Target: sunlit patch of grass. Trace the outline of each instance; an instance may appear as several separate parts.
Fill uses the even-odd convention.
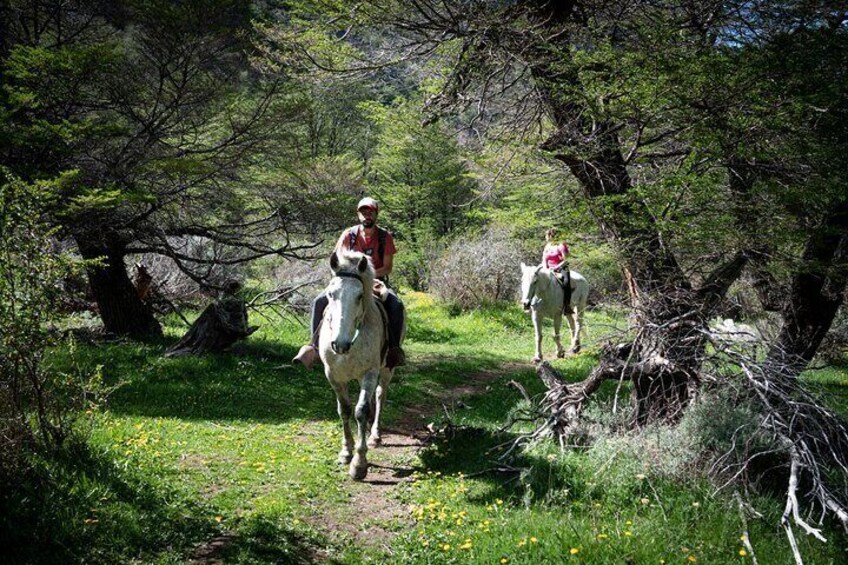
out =
[[[427,418],[440,428],[451,423],[447,437],[418,454],[416,479],[393,491],[409,506],[414,528],[402,528],[388,556],[381,547],[363,548],[322,528],[322,512],[346,513],[351,493],[351,486],[344,468],[334,463],[341,439],[335,398],[322,373],[289,364],[308,332],[300,322],[257,320],[264,326],[231,353],[176,359],[162,358],[165,348],[185,330],[174,317],[166,320],[166,340],[151,344],[120,343],[78,346],[72,359],[58,351],[52,362],[86,372],[100,367],[106,386],[117,387],[102,408],[85,417],[93,430],[86,449],[97,456],[66,459],[65,470],[48,469],[72,495],[44,500],[69,527],[60,538],[67,561],[106,563],[128,561],[175,563],[188,561],[195,546],[225,534],[231,540],[219,556],[228,563],[295,563],[321,550],[337,563],[618,563],[640,563],[746,563],[740,553],[738,512],[724,492],[716,495],[705,482],[672,480],[658,468],[642,465],[612,442],[562,453],[553,444],[543,443],[505,462],[496,459],[519,433],[533,428],[529,421],[500,432],[508,416],[527,406],[511,379],[537,399],[545,390],[529,361],[534,352],[530,317],[514,304],[459,314],[422,293],[404,293],[411,323],[406,346],[410,364],[400,369],[389,391],[385,423],[390,425],[410,406],[431,408]],[[551,362],[570,381],[583,380],[597,363],[598,345],[609,330],[621,327],[623,317],[593,310],[587,314],[588,335],[582,354]],[[751,538],[761,563],[789,562],[784,536],[775,529],[780,508],[773,499],[754,501],[767,516],[751,525]],[[845,536],[836,535],[829,546],[802,539],[802,550],[812,563],[838,563]],[[482,371],[491,375],[474,386],[482,393],[442,408],[444,391],[467,384]],[[818,371],[805,377],[835,391],[848,390],[843,372]],[[597,396],[597,402],[610,403],[618,383],[608,381]],[[545,336],[545,354],[553,356],[550,323]],[[30,560],[38,563],[38,544],[28,539],[34,550]],[[625,383],[620,392],[624,404],[629,391]]]
[[[627,478],[625,488],[610,493],[605,483],[579,454],[550,452],[539,460],[526,459],[522,462],[537,473],[542,460],[551,464],[543,472],[557,478],[559,495],[545,498],[527,497],[530,479],[519,475],[511,477],[494,470],[489,474],[443,473],[432,469],[417,476],[408,509],[416,524],[398,540],[396,558],[402,563],[620,563],[674,563],[691,562],[729,564],[740,563],[741,526],[730,498],[716,495],[704,481],[679,484],[638,473]],[[776,509],[752,525],[750,531],[760,562],[781,563],[792,559],[788,548],[774,528],[780,509]],[[815,563],[840,563],[841,556],[837,538],[830,546],[804,539],[802,551]]]

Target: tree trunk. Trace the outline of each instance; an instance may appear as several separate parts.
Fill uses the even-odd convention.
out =
[[[808,239],[797,274],[793,277],[790,294],[783,307],[783,324],[777,341],[770,350],[765,364],[766,370],[778,371],[796,377],[803,371],[815,355],[822,341],[830,328],[839,308],[843,304],[848,276],[848,201],[841,206],[836,206],[836,211],[829,215],[818,229]]]
[[[112,334],[138,339],[148,339],[162,336],[161,326],[155,318],[150,307],[139,299],[136,289],[128,276],[124,262],[125,253],[122,245],[88,241],[84,238],[77,237],[76,242],[84,260],[98,260],[99,264],[89,265],[86,269],[91,287],[105,330]]]
[[[196,355],[213,352],[219,352],[228,348],[235,342],[245,338],[257,330],[258,326],[248,326],[247,309],[244,301],[232,296],[228,296],[214,304],[210,304],[201,314],[182,338],[166,352],[165,357],[171,357],[189,355]]]
[[[581,104],[563,98],[562,91],[579,87],[580,80],[576,72],[563,62],[563,55],[569,52],[567,38],[562,32],[577,16],[573,13],[574,3],[538,1],[532,4],[538,21],[550,30],[549,37],[561,37],[562,45],[539,44],[533,47],[531,70],[537,88],[556,129],[542,147],[567,166],[589,200],[617,197],[612,205],[596,207],[594,215],[606,239],[620,254],[635,314],[634,323],[640,334],[629,349],[630,358],[620,374],[633,381],[634,422],[641,425],[654,421],[674,421],[681,415],[697,386],[706,343],[705,336],[709,319],[730,285],[740,274],[745,258],[741,256],[718,268],[705,288],[695,290],[681,268],[674,253],[666,246],[649,211],[640,199],[629,196],[633,185],[621,147],[616,124],[591,121]],[[621,366],[621,359],[603,356],[600,362],[608,368]]]

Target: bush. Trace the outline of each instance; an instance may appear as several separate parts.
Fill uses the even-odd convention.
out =
[[[46,370],[44,360],[45,352],[57,343],[57,334],[51,327],[56,315],[56,305],[61,295],[63,278],[71,268],[64,256],[52,253],[50,244],[52,233],[42,218],[45,205],[44,196],[54,189],[53,183],[27,184],[12,177],[0,168],[0,474],[15,473],[27,453],[42,446],[55,446],[61,443],[67,434],[65,418],[73,411],[73,394],[68,394],[74,380]]]
[[[848,364],[848,308],[844,304],[839,310],[833,322],[818,351],[818,355],[823,362],[835,365],[843,365]]]
[[[516,241],[511,238],[507,230],[501,227],[494,226],[487,228],[479,237],[459,239],[448,247],[433,267],[431,275],[430,290],[441,299],[455,304],[462,309],[476,308],[496,301],[517,299],[520,285],[520,264],[522,256],[520,247]]]
[[[409,245],[404,245],[405,241],[400,243],[401,247],[400,252],[394,256],[393,268],[390,280],[394,287],[402,284],[416,291],[429,291],[433,265],[437,264],[440,256],[444,251],[444,245],[434,241],[415,246]]]
[[[572,246],[573,255],[569,262],[571,269],[580,272],[586,279],[589,284],[592,302],[620,302],[627,299],[626,289],[622,274],[621,267],[612,251],[606,244],[589,246],[581,244]]]
[[[202,287],[196,280],[184,272],[171,257],[147,252],[146,254],[129,257],[137,265],[142,265],[152,279],[153,301],[160,311],[169,312],[170,308],[156,303],[156,297],[160,296],[181,305],[199,306],[216,294]],[[224,261],[233,260],[238,257],[233,251],[206,238],[198,236],[168,238],[169,245],[182,256],[204,261]],[[206,284],[223,288],[230,280],[244,280],[243,268],[239,265],[215,263],[207,264],[199,264],[183,258],[183,266],[203,277]]]

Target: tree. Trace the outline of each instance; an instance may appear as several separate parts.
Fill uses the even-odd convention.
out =
[[[475,184],[462,157],[460,149],[452,134],[435,125],[424,127],[417,118],[417,111],[412,104],[402,99],[398,99],[389,107],[374,103],[369,104],[369,112],[378,129],[377,142],[369,168],[369,183],[372,192],[381,202],[384,210],[383,221],[395,231],[395,235],[406,245],[398,271],[416,290],[425,287],[427,279],[428,249],[450,234],[460,232],[472,223],[476,205]]]
[[[553,429],[565,434],[588,398],[605,378],[626,378],[633,383],[634,424],[677,421],[707,377],[704,364],[710,337],[708,322],[719,310],[727,290],[747,267],[754,271],[769,307],[783,311],[783,329],[764,366],[763,377],[793,383],[814,353],[844,296],[848,237],[843,210],[848,209],[844,188],[835,171],[845,167],[846,9],[826,3],[738,2],[620,3],[603,0],[563,2],[536,0],[513,2],[418,0],[411,2],[367,2],[346,25],[391,25],[408,49],[393,59],[426,56],[440,60],[439,91],[424,104],[428,122],[473,109],[480,120],[493,117],[487,111],[493,98],[509,98],[510,121],[537,124],[545,139],[538,146],[572,173],[605,238],[616,251],[631,293],[635,340],[605,350],[601,363],[585,382],[548,396]],[[804,461],[821,505],[848,522],[846,495],[824,496],[821,466],[846,469],[844,426],[824,430],[775,424],[789,445],[812,432],[818,439]],[[763,411],[781,413],[782,423],[793,422],[768,394],[761,397]],[[339,63],[314,44],[309,58],[326,67]],[[792,387],[783,388],[781,407],[792,405]],[[783,288],[773,284],[781,272],[792,282]],[[826,449],[839,446],[833,458]]]
[[[194,279],[205,285],[214,265],[234,264],[271,254],[295,256],[309,246],[294,243],[283,215],[258,192],[256,168],[266,153],[284,151],[288,140],[282,127],[297,115],[299,101],[279,77],[264,76],[249,66],[250,4],[228,0],[176,3],[157,0],[110,3],[21,1],[9,2],[2,54],[2,153],[4,162],[25,179],[50,178],[65,171],[74,173],[50,214],[66,235],[73,238],[83,258],[89,260],[88,276],[106,331],[141,338],[162,333],[149,307],[139,300],[126,272],[124,259],[128,254],[150,252],[167,255]],[[203,256],[187,254],[186,237],[205,241]]]

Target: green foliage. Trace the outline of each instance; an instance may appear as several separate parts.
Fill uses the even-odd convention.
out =
[[[475,182],[471,179],[460,148],[452,135],[437,125],[425,127],[421,125],[417,110],[411,102],[399,99],[388,107],[373,103],[367,106],[370,116],[379,129],[374,156],[369,163],[368,174],[371,191],[382,204],[380,221],[388,225],[405,248],[398,258],[397,272],[407,284],[417,289],[425,288],[429,277],[428,266],[443,239],[448,242],[472,224],[475,207]]]
[[[51,230],[42,219],[46,201],[56,186],[51,183],[27,184],[11,176],[6,169],[0,169],[0,402],[2,413],[3,463],[20,456],[25,445],[32,441],[50,445],[61,441],[65,432],[61,418],[70,406],[55,406],[52,395],[55,382],[43,366],[43,356],[46,349],[56,342],[49,326],[56,316],[55,303],[61,289],[61,279],[68,271],[68,262],[50,251]]]
[[[31,458],[60,447],[74,430],[72,425],[82,409],[93,406],[101,394],[98,372],[85,373],[74,370],[61,371],[51,366],[45,356],[48,350],[62,344],[54,324],[57,319],[57,303],[63,290],[62,280],[80,266],[54,250],[54,231],[45,223],[44,214],[50,201],[61,188],[64,178],[31,184],[20,181],[3,168],[0,172],[0,416],[0,491],[4,496],[21,496],[15,486],[15,475],[32,471]]]

